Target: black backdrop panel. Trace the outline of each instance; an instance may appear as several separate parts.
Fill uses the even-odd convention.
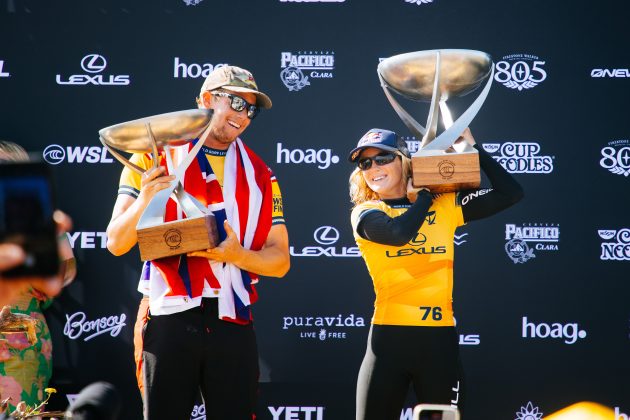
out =
[[[280,182],[291,245],[292,269],[284,279],[261,279],[255,313],[261,360],[260,419],[353,419],[355,380],[365,347],[374,297],[368,273],[355,247],[350,228],[346,154],[367,129],[380,126],[410,136],[384,97],[376,76],[378,60],[398,53],[437,48],[469,48],[491,53],[498,68],[490,95],[471,127],[476,139],[517,177],[527,191],[524,201],[493,218],[473,223],[457,231],[454,300],[466,377],[468,418],[522,419],[540,412],[547,414],[584,399],[602,403],[621,413],[630,413],[628,378],[630,373],[629,238],[630,134],[626,100],[630,85],[626,27],[629,6],[615,1],[590,2],[419,0],[294,0],[28,1],[6,0],[0,7],[0,138],[15,141],[42,155],[55,168],[61,207],[75,219],[70,235],[79,264],[79,276],[47,313],[54,339],[54,385],[60,389],[51,405],[62,407],[85,385],[98,379],[113,382],[125,395],[125,418],[140,418],[141,406],[135,383],[132,349],[132,329],[140,296],[136,290],[140,264],[137,250],[116,258],[105,250],[105,231],[114,202],[121,165],[100,147],[97,130],[112,124],[159,113],[191,108],[205,75],[216,66],[235,64],[252,70],[261,88],[274,100],[273,110],[262,112],[242,138],[271,165]],[[421,121],[428,105],[402,102]],[[453,110],[458,116],[472,100],[453,101]],[[200,401],[190,418],[206,418]],[[299,58],[311,55],[317,70]],[[411,409],[404,409],[400,419],[411,419]]]

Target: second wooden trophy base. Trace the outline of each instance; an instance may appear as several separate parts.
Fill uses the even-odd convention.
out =
[[[141,259],[144,261],[157,259],[215,247],[218,243],[218,235],[215,218],[212,214],[201,217],[178,220],[137,230],[138,241]]]
[[[423,151],[421,150],[412,156],[412,180],[414,187],[427,187],[432,193],[443,193],[469,189],[475,189],[480,187],[480,169],[478,152],[473,149],[470,151],[449,153],[442,151]]]

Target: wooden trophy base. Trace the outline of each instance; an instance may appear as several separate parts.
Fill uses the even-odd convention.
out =
[[[157,259],[215,247],[218,243],[218,235],[215,217],[211,214],[200,217],[173,221],[150,227],[137,230],[138,241],[141,259],[145,261]]]
[[[469,189],[475,189],[480,187],[480,169],[478,152],[473,148],[468,151],[462,152],[453,152],[449,153],[442,150],[431,150],[425,151],[421,150],[412,156],[412,178],[414,187],[427,187],[433,193],[443,193]]]

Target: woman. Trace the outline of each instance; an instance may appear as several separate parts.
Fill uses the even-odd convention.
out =
[[[395,132],[373,128],[366,133],[350,153],[349,160],[358,165],[350,177],[350,196],[354,205],[351,218],[355,238],[373,281],[376,297],[374,314],[368,340],[367,350],[359,373],[356,400],[356,420],[381,420],[398,419],[411,383],[419,403],[461,405],[462,381],[452,304],[453,238],[456,228],[468,222],[495,214],[519,201],[523,195],[520,185],[475,142],[468,128],[455,143],[467,142],[478,151],[482,169],[492,184],[493,189],[470,195],[473,191],[432,195],[427,188],[414,189],[411,185],[411,160],[406,144]]]

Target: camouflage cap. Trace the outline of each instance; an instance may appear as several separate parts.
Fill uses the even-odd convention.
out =
[[[221,88],[225,88],[231,91],[238,92],[249,92],[256,95],[256,105],[266,109],[271,108],[272,103],[269,97],[265,94],[259,91],[257,85],[251,72],[236,66],[222,66],[213,70],[207,77],[204,82],[200,91],[200,97],[206,91],[211,91]]]

